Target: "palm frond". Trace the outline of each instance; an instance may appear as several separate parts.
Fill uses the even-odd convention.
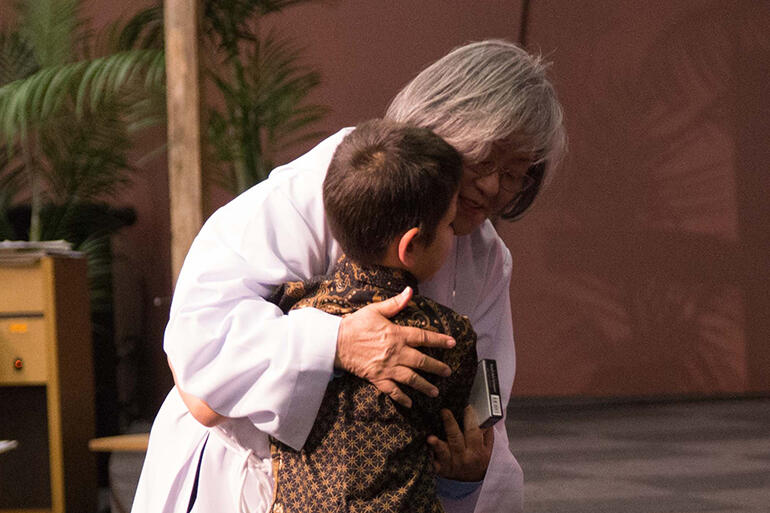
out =
[[[203,7],[204,32],[212,45],[216,50],[225,52],[227,59],[237,58],[239,41],[253,40],[255,36],[250,24],[253,20],[257,2],[246,0],[205,0]]]
[[[12,82],[0,87],[0,130],[9,141],[17,137],[25,138],[27,128],[55,117],[69,98],[75,98],[75,112],[80,117],[97,110],[111,99],[124,94],[127,88],[161,88],[164,78],[164,57],[161,50],[132,50],[87,61],[83,61],[44,68],[26,78]]]
[[[204,0],[203,7],[204,32],[213,46],[226,54],[226,60],[236,59],[240,53],[239,44],[243,42],[253,42],[259,40],[259,35],[255,28],[259,19],[269,14],[279,12],[291,6],[305,3],[309,3],[320,0]]]
[[[71,201],[93,201],[106,197],[114,197],[130,180],[131,167],[126,156],[131,144],[125,125],[119,116],[119,106],[106,104],[101,112],[76,121],[68,120],[66,133],[61,126],[48,127],[40,132],[40,147],[47,160],[44,176],[47,182],[50,199],[55,202]]]
[[[158,90],[152,90],[148,91],[146,96],[131,100],[128,104],[124,106],[123,116],[128,132],[133,133],[155,126],[163,126],[166,122],[166,116],[165,89],[161,88]]]
[[[146,89],[159,88],[163,86],[165,78],[165,58],[162,50],[154,49],[145,50],[130,50],[92,60],[83,72],[83,79],[78,86],[76,110],[79,115],[83,114],[86,109],[96,110],[101,103],[121,92],[123,88],[134,86]],[[86,105],[87,100],[91,105]]]
[[[272,146],[284,146],[289,147],[310,140],[318,139],[324,135],[324,131],[313,130],[307,131],[308,127],[316,123],[328,114],[330,109],[326,106],[312,105],[297,108],[288,116],[283,123],[276,125],[268,135]]]
[[[0,86],[10,82],[27,77],[39,69],[32,47],[24,41],[18,32],[5,33],[0,31]]]
[[[241,46],[239,61],[231,61],[230,75],[210,71],[210,78],[222,97],[224,107],[209,113],[209,138],[214,147],[213,154],[221,163],[215,167],[220,173],[219,181],[228,181],[227,189],[237,193],[265,178],[272,167],[275,153],[291,144],[318,136],[319,132],[307,130],[311,125],[321,119],[328,111],[326,107],[307,103],[308,94],[320,83],[320,74],[301,64],[302,49],[289,40],[280,38],[273,31],[263,38],[256,38]]]
[[[240,16],[239,20],[245,16],[249,17],[257,15],[262,16],[281,11],[291,6],[306,3],[310,3],[317,0],[206,0],[204,6],[206,14],[213,12],[224,13],[231,16]]]
[[[38,64],[42,67],[61,65],[71,61],[75,44],[76,34],[81,23],[78,16],[79,12],[79,0],[35,0],[17,2],[17,8],[19,15],[19,30],[22,37],[30,46],[33,50]]]
[[[17,199],[25,184],[24,168],[15,157],[15,149],[12,147],[4,149],[7,151],[0,151],[0,240],[10,239],[14,239],[18,238],[8,215],[9,211],[14,203]]]
[[[153,48],[158,49],[163,48],[164,44],[163,11],[162,6],[158,5],[147,8],[140,11],[133,16],[126,22],[119,21],[115,23],[112,29],[115,35],[113,50],[122,51],[137,49],[149,49]]]
[[[328,113],[329,109],[324,106],[306,103],[311,91],[320,84],[320,75],[306,66],[300,64],[302,49],[290,41],[279,39],[274,33],[270,33],[261,44],[258,53],[253,56],[248,68],[249,76],[257,77],[254,87],[255,97],[251,99],[255,105],[264,106],[260,120],[263,127],[266,146],[273,149],[290,145],[316,136],[318,132],[306,132],[307,128]]]
[[[75,248],[89,239],[102,237],[111,235],[123,227],[133,224],[137,218],[133,209],[128,207],[115,208],[104,202],[85,202],[68,200],[62,203],[50,203],[46,205],[41,214],[44,235],[50,240],[63,239],[70,241]]]

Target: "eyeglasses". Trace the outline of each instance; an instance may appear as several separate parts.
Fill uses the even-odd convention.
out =
[[[518,195],[522,195],[528,190],[535,185],[536,181],[533,177],[528,174],[516,174],[512,171],[508,170],[491,168],[482,170],[479,166],[469,166],[468,169],[475,179],[486,177],[497,173],[499,177],[499,184],[500,188],[507,192],[517,193]]]
[[[523,186],[511,199],[501,213],[501,218],[509,220],[514,220],[520,218],[528,209],[533,203],[539,192],[544,178],[546,165],[545,162],[540,162],[531,166],[527,172],[526,177],[530,178],[532,182]]]

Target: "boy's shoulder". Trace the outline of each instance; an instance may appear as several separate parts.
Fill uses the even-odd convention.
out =
[[[476,336],[469,318],[440,303],[421,295],[415,295],[403,311],[401,317],[407,319],[410,325],[438,332],[452,336],[456,340],[475,339]]]
[[[356,309],[356,305],[352,304],[348,299],[349,294],[340,288],[333,275],[320,275],[304,281],[298,281],[286,282],[277,287],[271,295],[266,299],[280,308],[285,315],[291,310],[302,308],[313,307],[334,315],[344,315],[350,313]]]
[[[327,275],[318,276],[306,281],[287,282],[279,286],[267,300],[275,304],[285,313],[293,309],[313,307],[335,315],[343,315],[351,313],[366,305],[388,299],[393,293],[370,283],[362,284],[351,276],[344,273],[333,272]],[[434,300],[416,293],[405,307],[390,319],[397,324],[421,328],[449,335],[458,340],[475,341],[476,336],[469,318]]]
[[[477,355],[476,343],[477,337],[468,317],[460,314],[448,307],[424,296],[415,295],[405,308],[393,320],[400,325],[399,317],[408,319],[404,324],[442,333],[451,336],[457,344],[451,349],[422,348],[423,353],[442,361],[450,367],[453,372],[444,386],[449,383],[459,384],[464,383],[469,387],[475,374]],[[448,405],[458,398],[446,398],[449,402],[445,404],[457,415],[465,404],[465,399],[461,399],[460,409],[454,409]]]

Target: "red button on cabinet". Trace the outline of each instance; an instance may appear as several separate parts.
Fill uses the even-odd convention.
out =
[[[31,384],[38,385],[47,383],[48,377],[48,357],[50,353],[46,338],[46,322],[44,317],[29,317],[0,319],[0,386]],[[3,513],[2,500],[0,500],[0,513]]]

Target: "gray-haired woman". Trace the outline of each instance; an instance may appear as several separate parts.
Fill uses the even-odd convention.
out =
[[[277,284],[328,273],[341,252],[325,222],[320,186],[334,150],[350,129],[341,130],[296,160],[275,170],[269,177],[216,212],[204,225],[189,253],[177,283],[164,345],[180,386],[171,391],[156,419],[133,511],[266,511],[270,506],[272,487],[268,434],[297,449],[303,445],[335,367],[371,381],[380,391],[408,407],[412,403],[403,386],[408,385],[416,393],[433,394],[435,388],[415,371],[442,374],[447,366],[420,353],[419,347],[450,347],[449,338],[420,329],[395,326],[388,319],[407,303],[411,290],[340,319],[309,308],[284,315],[264,299]],[[497,359],[504,412],[514,379],[515,361],[509,297],[512,258],[488,218],[517,219],[530,207],[563,155],[565,142],[561,108],[541,59],[506,41],[490,40],[459,47],[423,71],[395,97],[385,117],[430,128],[457,147],[466,162],[454,225],[456,236],[449,260],[430,281],[420,285],[421,293],[469,317],[477,333],[479,358]],[[462,432],[450,414],[444,418],[448,440],[427,439],[434,449],[438,491],[447,512],[517,512],[522,510],[522,473],[510,450],[503,422],[488,430],[479,430],[469,409]]]

